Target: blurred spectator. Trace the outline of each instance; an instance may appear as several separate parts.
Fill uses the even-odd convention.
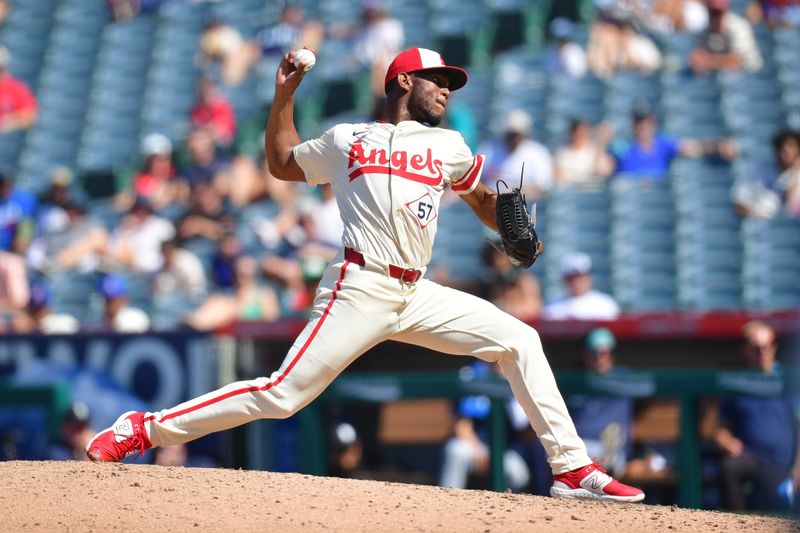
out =
[[[191,132],[187,140],[187,148],[189,160],[180,173],[188,182],[192,188],[201,183],[209,183],[217,187],[223,195],[228,191],[227,179],[227,173],[230,167],[230,159],[217,151],[213,135],[208,129],[202,128]]]
[[[549,150],[542,144],[532,139],[533,119],[528,113],[520,109],[516,109],[509,112],[505,119],[503,139],[499,141],[488,142],[479,147],[478,152],[485,154],[486,159],[483,174],[483,181],[493,189],[501,178],[510,187],[516,187],[521,173],[523,178],[522,189],[529,199],[542,198],[553,185],[553,161]]]
[[[704,0],[635,0],[633,11],[633,16],[637,23],[641,24],[647,31],[664,35],[683,32],[696,33],[705,29],[708,25],[708,14]]]
[[[543,305],[541,289],[538,279],[528,271],[513,267],[507,256],[496,248],[492,243],[487,242],[483,251],[483,262],[489,268],[479,293],[483,297],[491,301],[499,308],[525,322],[539,318]]]
[[[486,396],[470,396],[460,400],[457,405],[453,435],[445,444],[439,483],[441,487],[468,488],[470,476],[484,478],[489,474],[490,460],[489,449],[486,443],[488,439],[488,425],[491,408],[491,400]],[[526,489],[531,479],[531,469],[520,450],[525,448],[524,443],[533,441],[533,431],[526,415],[513,396],[506,403],[509,436],[508,441],[509,446],[503,457],[503,466],[507,486],[516,493]],[[495,365],[478,360],[461,371],[462,378],[466,376],[470,379],[479,379],[488,377],[492,371],[499,371]]]
[[[780,211],[782,201],[788,215],[795,218],[800,217],[800,132],[784,129],[775,134],[772,140],[776,161],[771,165],[758,161],[731,187],[731,199],[737,212],[742,216],[758,219],[771,219]]]
[[[593,282],[591,272],[591,259],[587,254],[580,252],[574,252],[564,257],[561,262],[560,269],[563,280],[568,292],[567,296],[547,304],[543,311],[544,318],[555,320],[577,319],[582,320],[612,320],[617,318],[620,313],[620,307],[611,296],[593,289]]]
[[[270,288],[259,283],[258,276],[258,264],[254,257],[243,255],[236,259],[235,268],[234,293],[214,293],[196,310],[184,319],[188,325],[196,329],[205,331],[212,330],[231,323],[236,320],[258,320],[269,321],[276,320],[279,316],[279,303],[275,292]]]
[[[251,51],[239,31],[232,26],[220,20],[216,20],[210,23],[206,28],[200,40],[200,49],[197,61],[205,76],[219,79],[229,86],[239,85],[246,77],[251,60],[249,56]]]
[[[257,155],[261,161],[260,166],[253,157],[241,152],[233,158],[226,180],[219,180],[217,188],[227,197],[234,206],[245,206],[269,196],[273,189],[272,184],[279,181],[270,174],[266,158],[261,158],[262,152]]]
[[[33,241],[27,253],[28,266],[43,272],[66,270],[86,273],[96,271],[101,265],[104,257],[108,250],[109,234],[101,224],[86,216],[86,209],[83,205],[73,201],[69,201],[62,206],[67,219],[62,227],[57,226],[44,228],[40,236]]]
[[[304,267],[317,263],[326,264],[336,255],[341,248],[343,225],[332,189],[329,184],[318,187],[321,196],[319,200],[309,197],[298,199],[296,206],[286,206],[274,221],[273,235],[274,253],[267,254],[262,260],[262,267],[268,276],[280,282],[292,298],[301,297],[307,292],[307,282]],[[296,303],[291,306],[295,312],[302,311]],[[266,230],[262,227],[261,234]]]
[[[565,18],[559,17],[552,20],[549,25],[549,32],[555,43],[545,52],[543,68],[549,74],[558,74],[563,73],[575,78],[581,78],[586,74],[587,68],[586,51],[574,40],[575,30],[575,23]]]
[[[783,369],[776,360],[777,347],[775,331],[763,321],[752,321],[744,326],[744,353],[747,365],[752,371],[746,384],[744,375],[736,381],[743,389],[742,394],[723,398],[719,411],[720,422],[713,439],[723,453],[720,476],[724,507],[733,511],[753,510],[779,511],[778,488],[784,481],[795,493],[800,485],[800,454],[798,450],[798,422],[800,415],[796,398],[791,398],[784,390]],[[752,484],[749,498],[745,488],[748,484]]]
[[[159,269],[164,262],[161,253],[162,242],[175,237],[175,229],[169,221],[155,215],[151,206],[145,198],[137,198],[128,215],[124,217],[112,234],[109,245],[109,258],[120,267],[132,269],[139,272],[152,273]]]
[[[9,251],[24,254],[35,234],[35,217],[37,210],[37,198],[29,192],[15,187],[13,180],[10,176],[0,171],[0,250]]]
[[[567,406],[578,433],[586,445],[589,456],[615,476],[623,476],[632,451],[633,409],[633,401],[630,396],[593,395],[573,395],[566,398]],[[605,328],[595,328],[587,335],[582,356],[583,365],[591,373],[596,385],[598,379],[606,380],[607,384],[615,384],[609,389],[615,389],[618,384],[616,378],[625,371],[615,366],[614,351],[616,347],[616,339],[611,331]]]
[[[39,234],[56,232],[64,229],[68,223],[65,207],[71,200],[71,192],[70,187],[73,181],[73,175],[70,169],[60,165],[52,170],[50,186],[39,199],[36,218],[37,222],[36,226]]]
[[[176,167],[173,162],[173,146],[170,138],[158,133],[151,133],[142,140],[140,151],[144,161],[142,167],[134,175],[131,188],[120,193],[114,201],[117,208],[124,211],[129,209],[137,197],[147,198],[155,210],[159,211],[174,202],[185,203],[188,197],[188,189],[184,180],[178,177]]]
[[[14,331],[21,333],[42,333],[47,335],[60,334],[74,334],[80,329],[80,322],[70,314],[52,312],[50,306],[51,294],[49,289],[44,283],[36,282],[30,286],[30,297],[24,314],[19,315],[14,321]]]
[[[127,281],[124,277],[116,275],[106,275],[101,282],[101,291],[104,301],[104,307],[103,314],[106,326],[116,332],[123,333],[141,333],[147,331],[151,325],[148,315],[142,310],[128,305],[129,290]]]
[[[585,120],[574,120],[570,126],[570,143],[558,150],[555,157],[555,174],[556,184],[560,186],[596,186],[603,183],[608,176],[613,172],[614,166],[613,160],[606,150],[611,137],[611,133],[608,125],[602,124],[595,129]]]
[[[534,320],[539,317],[542,311],[543,303],[540,284],[535,276],[524,270],[515,269],[510,276],[505,277],[496,285],[493,302],[497,307],[517,318],[526,322]]]
[[[358,472],[362,468],[363,456],[363,444],[356,430],[349,422],[338,422],[330,429],[328,452],[328,468],[331,476],[346,478],[361,477]]]
[[[730,0],[706,0],[709,17],[709,25],[706,31],[701,34],[695,47],[691,54],[690,63],[693,70],[697,72],[744,69],[750,71],[762,69],[763,61],[752,27],[746,19],[730,11]]]
[[[154,450],[154,464],[160,466],[186,466],[188,458],[188,447],[184,444],[180,444],[163,447],[160,447]]]
[[[684,139],[676,139],[659,131],[658,122],[653,112],[646,106],[636,106],[633,115],[633,130],[634,138],[629,141],[614,141],[611,146],[611,152],[615,161],[615,172],[619,177],[627,179],[643,179],[666,180],[672,161],[677,157],[696,158],[706,156],[718,156],[728,160],[732,159],[738,155],[738,149],[732,140],[726,138],[706,140]]]
[[[275,25],[263,29],[256,34],[255,41],[261,56],[273,56],[280,59],[287,52],[305,47],[315,50],[319,50],[324,36],[324,28],[319,21],[306,19],[306,13],[302,6],[294,4],[287,4],[282,11],[280,21]]]
[[[37,117],[37,103],[36,98],[28,86],[22,81],[12,75],[8,69],[11,58],[11,54],[5,46],[0,45],[0,133],[22,130],[26,130],[32,127]]]
[[[200,467],[214,467],[218,466],[216,461],[211,457],[204,454],[191,453],[189,447],[185,444],[180,444],[163,447],[153,449],[153,464],[160,466],[171,467],[176,467],[180,466],[197,468]]]
[[[166,240],[162,244],[163,265],[154,275],[152,285],[152,294],[158,296],[178,294],[193,297],[205,294],[207,287],[206,275],[202,263],[194,253],[182,247],[178,238]]]
[[[704,2],[700,0],[654,0],[650,2],[643,0],[639,0],[635,12],[636,18],[640,20],[647,29],[653,32],[661,34],[670,34],[679,32],[697,33],[707,28],[709,18]]]
[[[112,17],[115,22],[123,22],[140,14],[147,14],[157,12],[161,5],[169,0],[106,0],[108,6]]]
[[[598,18],[591,24],[587,49],[587,59],[590,71],[600,78],[608,78],[619,71],[636,71],[648,74],[653,73],[661,67],[662,61],[661,55],[655,44],[647,37],[637,32],[633,25],[632,12],[621,3],[613,2],[609,6],[601,8]]]
[[[192,126],[196,129],[206,129],[210,131],[216,144],[225,147],[230,146],[236,135],[236,118],[233,108],[227,99],[219,90],[213,80],[204,76],[198,83],[198,98],[190,113]]]
[[[227,234],[220,240],[212,258],[211,275],[213,283],[218,289],[232,289],[235,285],[235,265],[239,257],[245,254],[241,241],[237,238],[235,234]]]
[[[777,153],[780,173],[777,182],[778,187],[784,196],[784,203],[787,214],[794,218],[800,218],[800,131],[784,130],[776,135],[773,140],[773,145]]]
[[[10,0],[0,0],[0,27],[6,20],[11,7]]]
[[[760,0],[753,1],[747,6],[746,15],[749,21],[755,25],[764,22],[771,28],[788,27],[795,27],[800,26],[800,1],[796,0]]]
[[[12,315],[17,311],[23,309],[27,303],[30,297],[29,290],[28,277],[23,258],[16,254],[4,251],[0,251],[0,313],[7,312]]]
[[[354,52],[355,56],[370,73],[372,92],[376,98],[382,98],[385,94],[384,84],[386,71],[391,61],[403,48],[405,41],[405,35],[403,25],[399,20],[391,16],[380,0],[362,0],[362,20],[355,33]]]
[[[218,241],[227,233],[234,230],[235,224],[234,213],[230,205],[211,184],[200,182],[194,187],[189,210],[178,223],[178,234],[182,240],[186,241],[195,238],[202,238],[211,241]]]
[[[48,453],[48,460],[75,460],[79,461],[88,460],[84,450],[96,432],[90,426],[90,409],[85,403],[78,401],[73,401],[60,421],[60,441],[50,446]]]

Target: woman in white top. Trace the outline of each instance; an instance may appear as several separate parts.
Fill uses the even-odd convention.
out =
[[[570,127],[570,143],[558,150],[555,159],[555,174],[557,186],[589,186],[601,184],[614,171],[614,164],[612,158],[606,149],[610,135],[610,129],[605,125],[599,125],[594,135],[589,123],[582,120],[575,120]]]

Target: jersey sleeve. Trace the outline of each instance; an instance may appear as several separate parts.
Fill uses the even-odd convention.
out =
[[[320,137],[309,140],[296,146],[293,151],[295,160],[303,171],[307,182],[311,185],[318,185],[330,183],[334,166],[333,159],[335,152],[335,127],[330,129]]]
[[[452,155],[452,159],[448,163],[449,169],[450,184],[453,191],[461,195],[468,194],[473,191],[479,182],[483,169],[485,157],[479,154],[473,155],[469,148],[459,135],[459,141]]]

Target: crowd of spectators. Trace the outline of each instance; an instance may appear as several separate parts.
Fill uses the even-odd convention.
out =
[[[405,45],[404,27],[380,2],[364,0],[357,23],[327,23],[309,18],[299,5],[286,4],[277,22],[246,38],[232,25],[212,19],[199,42],[197,64],[200,72],[196,100],[186,119],[191,128],[184,139],[172,139],[156,131],[143,137],[140,161],[126,172],[118,172],[121,183],[111,202],[111,213],[99,220],[69,168],[54,168],[50,187],[37,199],[6,174],[0,175],[0,303],[9,329],[26,321],[14,319],[28,312],[31,283],[47,284],[55,272],[95,274],[98,301],[105,301],[101,285],[108,276],[147,278],[152,305],[186,299],[171,324],[211,329],[234,319],[301,316],[311,300],[321,266],[338,250],[341,224],[329,189],[308,190],[272,178],[259,149],[244,151],[244,133],[226,93],[260,68],[272,69],[286,51],[304,46],[320,50],[330,41],[349,42],[351,57],[373,82],[373,96],[379,101],[386,61]],[[731,162],[741,155],[735,141],[727,137],[700,140],[674,137],[660,130],[657,111],[648,104],[634,105],[630,139],[613,129],[610,122],[595,123],[576,115],[569,125],[568,138],[557,148],[527,110],[507,108],[499,137],[478,139],[472,110],[455,98],[446,121],[462,132],[486,159],[483,181],[495,188],[500,180],[514,187],[520,178],[528,200],[544,200],[555,187],[599,188],[611,180],[664,181],[674,159],[711,157]],[[686,64],[699,75],[708,70],[759,70],[764,64],[751,25],[783,26],[797,24],[795,7],[779,2],[754,2],[742,16],[732,11],[728,0],[686,0],[679,2],[597,2],[598,14],[584,39],[576,22],[557,17],[548,25],[552,43],[545,49],[543,67],[546,73],[607,78],[624,71],[651,73],[667,67],[659,49],[659,36],[679,32],[693,33],[697,39]],[[522,319],[582,317],[582,308],[601,309],[604,317],[616,317],[620,309],[613,301],[596,306],[596,300],[611,297],[592,290],[587,256],[558,258],[572,265],[564,277],[568,299],[544,303],[538,279],[530,274],[495,273],[489,289],[478,289]],[[768,219],[783,208],[791,216],[800,216],[800,133],[785,129],[775,135],[776,169],[737,183],[731,192],[734,208],[742,215]],[[36,120],[36,98],[30,90],[9,73],[10,51],[0,46],[0,128],[29,128]],[[111,0],[108,4],[116,21],[156,11],[166,2]],[[503,258],[487,259],[488,270]],[[59,308],[59,297],[47,298]],[[95,318],[102,319],[101,304]]]

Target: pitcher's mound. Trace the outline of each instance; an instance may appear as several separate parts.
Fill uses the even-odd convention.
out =
[[[451,532],[610,531],[614,533],[656,531],[701,533],[739,531],[773,533],[780,532],[800,532],[797,522],[782,519],[687,510],[638,504],[608,504],[592,502],[573,502],[533,496],[461,490],[383,482],[351,480],[265,472],[72,462],[0,462],[0,505],[3,531],[204,531],[274,531],[411,532],[430,531]]]

